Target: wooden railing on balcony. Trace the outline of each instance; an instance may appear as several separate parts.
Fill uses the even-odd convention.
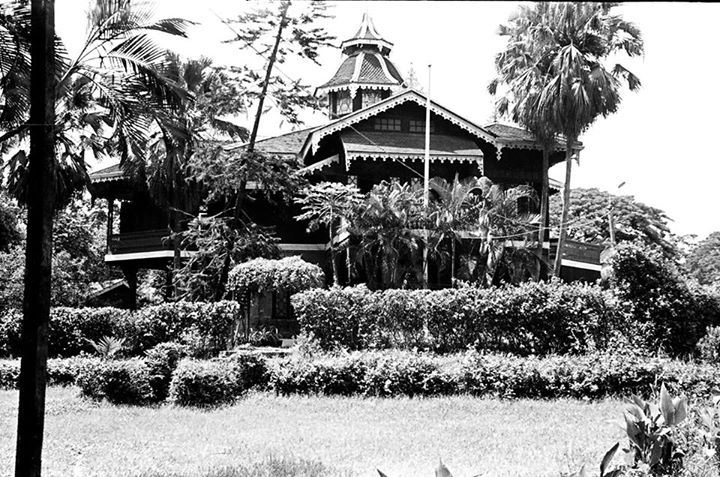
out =
[[[169,229],[156,229],[150,230],[127,233],[123,233],[110,235],[108,242],[108,253],[113,254],[134,253],[167,250],[172,250],[172,244],[169,238]]]

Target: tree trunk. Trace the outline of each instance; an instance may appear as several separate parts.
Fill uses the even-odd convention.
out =
[[[330,249],[332,266],[333,274],[333,286],[340,287],[339,279],[339,275],[337,263],[336,258],[336,254],[335,247],[333,243],[332,221],[329,225],[328,223],[329,241]]]
[[[54,0],[31,0],[31,65],[30,154],[28,177],[29,189],[27,223],[26,262],[25,266],[22,335],[22,354],[19,384],[19,404],[15,472],[16,477],[40,476],[44,427],[45,402],[48,344],[48,328],[50,309],[53,211],[55,198],[55,155],[54,151],[55,91]]]
[[[451,237],[451,287],[454,288],[455,286],[455,270],[456,250],[456,242],[454,237]]]
[[[540,223],[538,231],[538,251],[537,255],[538,259],[537,263],[542,264],[543,247],[547,224],[546,222],[548,213],[549,197],[549,180],[548,176],[549,164],[549,148],[545,146],[542,153],[542,176],[541,193],[540,216]],[[537,278],[539,282],[542,271],[538,269],[538,274]]]
[[[281,17],[279,23],[274,45],[271,55],[269,59],[265,77],[259,99],[255,117],[253,127],[248,145],[247,152],[253,152],[257,136],[264,103],[272,73],[272,70],[277,57],[279,46],[281,42],[283,31],[286,25],[287,12],[290,5],[290,1],[283,1],[281,8]]]
[[[554,275],[560,278],[562,260],[562,256],[565,244],[567,231],[567,221],[570,204],[570,186],[572,166],[572,151],[575,141],[574,137],[566,135],[567,144],[566,147],[566,167],[565,182],[563,192],[563,204],[560,227],[559,237],[554,266]]]

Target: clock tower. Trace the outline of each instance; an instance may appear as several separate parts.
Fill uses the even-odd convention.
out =
[[[388,57],[393,45],[378,34],[369,15],[365,13],[358,31],[353,37],[342,42],[341,47],[344,59],[334,76],[328,82],[317,88],[316,94],[324,94],[328,95],[329,117],[334,119],[371,105],[388,97],[403,86],[403,78]]]

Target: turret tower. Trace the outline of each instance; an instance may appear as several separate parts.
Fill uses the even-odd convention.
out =
[[[345,57],[334,76],[327,82],[316,89],[316,94],[328,94],[329,114],[331,119],[337,118],[352,112],[371,105],[389,96],[403,85],[403,78],[388,57],[393,45],[378,34],[369,15],[365,12],[359,29],[355,35],[341,44],[342,52]]]

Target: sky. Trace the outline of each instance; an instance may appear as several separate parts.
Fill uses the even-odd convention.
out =
[[[693,234],[701,238],[720,229],[720,212],[713,208],[719,203],[720,151],[713,139],[720,136],[720,90],[718,83],[720,64],[717,60],[717,20],[720,16],[720,4],[702,3],[629,3],[616,10],[641,29],[645,43],[645,55],[641,58],[617,58],[642,80],[642,87],[637,93],[625,91],[619,111],[610,117],[597,120],[581,138],[585,146],[578,165],[573,165],[572,187],[594,187],[617,194],[632,195],[640,201],[663,210],[672,220],[669,227],[679,235]],[[428,65],[432,64],[430,95],[434,101],[482,126],[492,121],[494,100],[487,91],[487,85],[494,76],[494,56],[504,46],[504,38],[497,36],[497,28],[518,8],[515,2],[359,2],[329,2],[334,18],[324,23],[329,32],[337,37],[336,45],[356,32],[364,12],[369,13],[378,31],[394,45],[390,58],[403,74],[413,67],[423,87],[427,90]],[[197,22],[187,39],[173,41],[170,45],[186,57],[210,56],[218,65],[255,64],[261,69],[264,60],[253,53],[240,51],[237,45],[225,43],[234,34],[219,18],[233,18],[256,3],[228,0],[155,0],[157,17],[183,17]],[[338,48],[326,48],[319,56],[318,63],[289,61],[280,66],[284,74],[314,86],[320,85],[333,75],[343,56]],[[84,37],[86,1],[82,0],[56,0],[56,25],[70,52],[77,51]],[[260,136],[267,137],[292,130],[271,114],[261,122]],[[307,126],[323,123],[323,115],[303,115]],[[550,170],[551,177],[564,180],[564,163]]]

